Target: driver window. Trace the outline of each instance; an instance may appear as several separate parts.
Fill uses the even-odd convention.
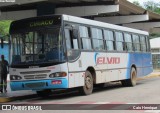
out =
[[[65,31],[66,44],[67,50],[72,49],[79,49],[78,38],[78,30],[77,29],[73,29],[75,28],[73,27],[69,28],[66,28]]]
[[[78,57],[80,54],[79,46],[78,39],[78,26],[69,24],[66,24],[65,29],[65,35],[66,43],[67,53],[68,61],[71,62],[78,58]]]
[[[70,37],[70,33],[69,29],[65,29],[65,33],[66,43],[67,49],[71,49],[72,48],[71,45]]]

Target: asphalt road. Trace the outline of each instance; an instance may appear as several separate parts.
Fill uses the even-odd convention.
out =
[[[13,102],[7,103],[8,104],[108,104],[106,103],[115,104],[160,104],[160,77],[156,77],[154,78],[150,78],[138,81],[137,85],[134,87],[122,87],[120,83],[118,83],[106,84],[106,87],[104,88],[95,88],[93,94],[86,96],[82,96],[76,91],[59,91],[52,95],[47,98],[39,98],[41,97],[33,98],[21,101],[18,100]],[[92,113],[103,113],[101,112],[110,113],[108,112],[116,113],[118,112],[119,113],[120,111],[102,111],[98,110],[100,111],[92,111]],[[130,111],[131,113],[144,112],[150,112],[148,111]],[[75,112],[82,113],[86,113],[90,112],[89,110],[87,111],[77,111]],[[64,110],[63,112],[65,113],[72,112],[70,111],[66,111]],[[44,111],[44,112],[49,113],[54,111]],[[7,113],[11,111],[9,111],[3,111],[3,113]],[[123,113],[128,113],[128,111],[121,111]],[[17,113],[17,111],[12,111],[12,113]],[[37,111],[33,111],[34,113],[38,113]],[[63,111],[55,111],[54,112],[62,112]],[[157,111],[157,113],[160,113],[160,111]]]

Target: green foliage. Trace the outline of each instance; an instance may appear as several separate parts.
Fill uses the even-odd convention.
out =
[[[150,39],[160,37],[160,33],[152,33],[151,35],[150,33],[150,37],[149,35]]]
[[[160,1],[158,4],[157,2],[155,3],[154,1],[150,0],[151,1],[144,2],[142,7],[138,1],[135,1],[132,3],[143,8],[147,10],[149,10],[156,13],[160,14]],[[160,37],[160,33],[153,33],[151,34],[150,35],[150,39]]]
[[[133,1],[133,5],[134,4],[143,8],[154,12],[160,14],[160,1],[158,4],[156,1],[156,3],[153,1],[152,0],[144,2],[142,7],[139,2],[138,1],[138,0],[137,1]]]
[[[137,1],[133,1],[133,5],[134,4],[141,7],[140,3]]]
[[[154,3],[156,2],[149,0],[151,1],[144,2],[144,8],[148,10],[152,11],[156,13],[159,13],[160,15],[160,3]]]
[[[10,23],[13,21],[9,20],[2,20],[4,21],[0,21],[0,36],[4,36],[9,34],[9,31]]]

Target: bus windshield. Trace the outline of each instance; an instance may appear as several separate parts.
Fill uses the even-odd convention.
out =
[[[40,66],[42,64],[54,64],[62,62],[65,60],[63,54],[62,42],[61,29],[60,27],[52,28],[48,28],[44,27],[43,29],[27,32],[23,32],[11,35],[12,39],[12,61],[11,65],[38,65]]]

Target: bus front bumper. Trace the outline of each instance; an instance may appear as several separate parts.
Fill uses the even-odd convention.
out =
[[[42,80],[38,80],[22,81],[12,81],[10,82],[10,86],[12,91],[23,90],[37,90],[52,89],[57,89],[68,88],[68,80],[64,78],[60,78],[62,79],[56,79]]]

